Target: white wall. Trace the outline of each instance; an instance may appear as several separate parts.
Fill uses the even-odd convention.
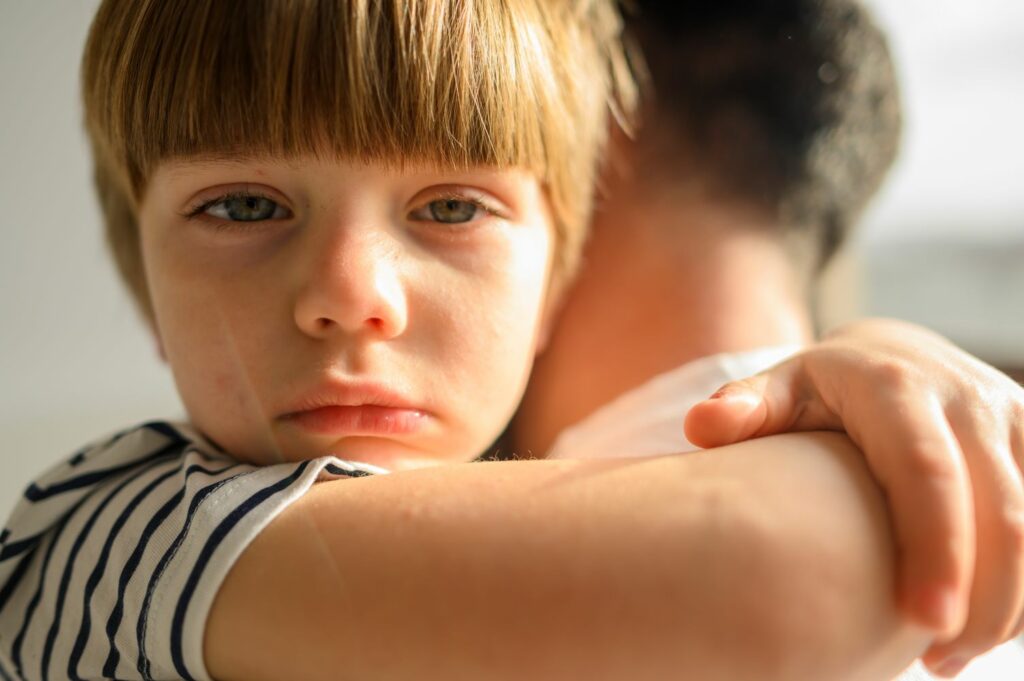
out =
[[[1008,367],[1024,367],[1024,4],[1016,0],[866,0],[875,10],[880,22],[889,28],[903,87],[906,123],[903,153],[856,240],[864,284],[862,313],[908,318],[939,330],[974,353]]]
[[[864,231],[869,240],[884,240],[890,235],[905,238],[916,234],[979,235],[986,237],[1019,237],[1024,229],[1024,67],[1024,3],[1014,0],[863,0],[874,9],[879,22],[889,30],[900,76],[907,122],[903,154],[875,212]]]
[[[0,516],[5,516],[24,483],[33,474],[96,436],[139,420],[181,415],[168,372],[159,364],[147,336],[114,277],[104,250],[82,134],[76,82],[81,47],[96,0],[0,0],[0,202],[4,240],[0,255],[0,425],[7,446],[0,453]],[[907,93],[908,124],[906,149],[892,180],[871,213],[857,244],[865,256],[865,305],[868,311],[896,313],[935,325],[977,351],[1024,363],[1024,220],[1024,146],[1020,129],[1024,112],[1024,5],[1016,0],[875,0],[883,20],[891,25]],[[936,235],[972,248],[947,249]]]
[[[86,149],[80,127],[77,81],[78,63],[87,27],[97,3],[93,0],[0,0],[0,222],[4,239],[0,251],[0,427],[6,444],[0,454],[0,517],[5,517],[24,484],[37,472],[97,436],[135,421],[181,412],[168,372],[158,363],[148,338],[107,263],[95,201],[92,195]]]

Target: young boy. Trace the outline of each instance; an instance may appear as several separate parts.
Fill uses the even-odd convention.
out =
[[[100,189],[119,262],[160,340],[196,429],[157,423],[130,430],[79,455],[32,486],[4,536],[0,617],[3,673],[26,678],[88,677],[404,678],[656,678],[684,664],[733,677],[790,678],[850,669],[846,660],[795,659],[785,654],[809,642],[807,623],[758,608],[759,597],[793,585],[788,575],[818,543],[795,539],[848,535],[839,566],[871,567],[856,560],[879,537],[860,518],[874,498],[862,475],[837,439],[823,439],[803,452],[737,449],[691,463],[668,459],[621,466],[543,462],[445,467],[312,487],[315,480],[469,460],[497,434],[518,399],[561,275],[569,269],[599,148],[617,48],[614,12],[605,4],[353,5],[313,4],[301,9],[243,4],[107,3],[97,17],[85,70]],[[759,501],[776,500],[794,475],[764,470],[745,504],[719,506],[731,493],[730,475],[786,457],[836,511],[823,522],[794,522],[783,545],[751,514]],[[714,632],[748,632],[734,643],[745,659],[706,648]],[[738,623],[718,614],[724,596],[752,607]],[[908,637],[883,611],[875,636]],[[755,589],[739,570],[754,555],[762,572]],[[866,580],[859,601],[883,602],[889,595]],[[877,645],[854,667],[860,673],[886,658]],[[711,522],[723,539],[697,533]]]
[[[0,669],[18,678],[204,678],[203,626],[220,582],[249,539],[315,481],[474,460],[500,434],[519,400],[554,300],[579,250],[612,99],[628,109],[631,88],[620,51],[618,15],[612,3],[313,2],[301,3],[109,2],[99,7],[83,62],[87,127],[95,154],[98,187],[117,264],[160,343],[190,417],[189,425],[151,422],[90,446],[31,485],[5,532],[0,575]]]

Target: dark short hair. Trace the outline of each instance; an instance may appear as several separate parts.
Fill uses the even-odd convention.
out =
[[[774,217],[789,230],[806,233],[814,243],[813,271],[819,271],[830,259],[880,185],[896,154],[902,126],[897,82],[885,36],[862,5],[854,0],[681,0],[675,2],[634,1],[629,22],[649,72],[652,98],[648,119],[681,144],[669,144],[667,153],[684,149],[690,156],[687,168],[698,168],[702,182],[712,191],[771,210]]]

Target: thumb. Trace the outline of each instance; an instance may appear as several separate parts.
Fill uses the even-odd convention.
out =
[[[706,448],[720,446],[752,438],[792,431],[827,430],[843,430],[842,422],[823,399],[818,387],[805,372],[803,358],[797,356],[748,378],[726,384],[710,398],[694,406],[687,415],[684,426],[686,437],[695,445]]]
[[[767,421],[768,407],[765,397],[766,375],[760,374],[749,378],[728,383],[707,399],[697,404],[687,413],[683,431],[690,442],[702,448],[716,447],[745,440],[757,436]]]

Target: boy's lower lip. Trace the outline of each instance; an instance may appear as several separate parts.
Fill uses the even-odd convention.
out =
[[[395,435],[412,434],[420,430],[425,424],[426,417],[424,413],[415,409],[387,407],[372,405],[330,406],[290,414],[284,419],[310,432],[321,435],[339,436],[372,435]]]

